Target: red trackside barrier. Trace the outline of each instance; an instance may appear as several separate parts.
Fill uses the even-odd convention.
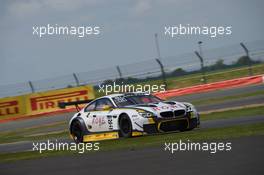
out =
[[[164,91],[165,92],[160,92],[153,94],[161,98],[166,98],[184,95],[189,94],[205,92],[216,90],[220,90],[221,89],[239,87],[254,84],[258,84],[263,82],[264,75],[257,75],[257,76],[253,76],[235,79],[223,81],[218,82],[199,85],[183,88],[176,89]]]

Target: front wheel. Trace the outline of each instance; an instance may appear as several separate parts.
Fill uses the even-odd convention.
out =
[[[124,114],[120,116],[119,121],[119,134],[122,138],[123,137],[127,138],[132,136],[132,124],[130,119],[128,115],[126,114]]]
[[[182,127],[179,129],[181,132],[186,131],[190,131],[199,126],[199,123],[197,122],[199,122],[197,118],[192,118],[194,119],[189,119],[189,127],[187,127],[187,125]]]

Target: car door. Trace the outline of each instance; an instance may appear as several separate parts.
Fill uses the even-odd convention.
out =
[[[104,109],[104,108],[106,105],[112,107],[114,107],[111,101],[107,98],[104,98],[96,100],[94,106],[91,106],[89,110],[89,106],[88,105],[87,113],[88,123],[87,121],[89,131],[92,132],[96,132],[111,131],[113,127],[111,122],[107,121],[109,120],[109,116],[111,116],[111,109],[105,110]]]

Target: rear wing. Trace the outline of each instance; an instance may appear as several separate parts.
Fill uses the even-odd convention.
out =
[[[73,106],[74,105],[77,111],[79,111],[82,109],[78,106],[81,104],[86,104],[91,102],[93,100],[79,100],[81,101],[66,102],[60,102],[58,103],[58,107],[64,109],[67,107],[65,106]]]

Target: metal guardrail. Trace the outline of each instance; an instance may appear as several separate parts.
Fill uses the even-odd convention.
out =
[[[114,80],[122,78],[132,78],[141,80],[147,78],[159,77],[161,79],[166,83],[166,75],[180,68],[185,71],[200,71],[206,67],[215,64],[216,60],[222,59],[224,64],[230,65],[237,61],[242,56],[249,56],[251,60],[258,61],[264,61],[264,41],[255,41],[251,42],[239,43],[234,45],[208,50],[204,50],[201,56],[199,51],[178,55],[159,58],[155,58],[135,63],[123,65],[117,65],[108,68],[88,71],[87,72],[73,73],[69,75],[35,81],[31,81],[20,83],[0,86],[0,97],[15,96],[34,92],[38,92],[77,86],[89,84],[97,85],[109,80]],[[248,65],[249,75],[252,74],[251,64]],[[203,76],[204,84],[206,81],[206,76]],[[204,74],[206,74],[206,70],[204,70]]]

